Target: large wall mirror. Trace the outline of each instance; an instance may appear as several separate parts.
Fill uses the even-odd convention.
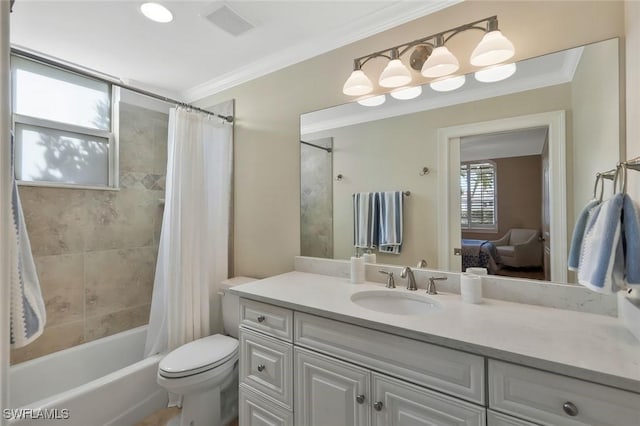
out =
[[[425,85],[420,96],[410,100],[398,100],[387,95],[386,103],[372,108],[355,102],[305,114],[301,118],[301,255],[345,260],[354,254],[354,193],[399,191],[407,193],[403,198],[402,245],[399,254],[374,251],[380,264],[413,265],[425,258],[429,268],[456,271],[464,270],[468,266],[486,266],[493,274],[560,282],[574,282],[573,274],[567,273],[566,258],[575,218],[592,196],[596,172],[611,169],[619,160],[622,149],[620,131],[619,39],[612,39],[518,62],[515,74],[498,82],[478,82],[472,74],[467,75],[465,85],[455,90],[442,92]],[[509,247],[528,242],[528,250],[515,256]]]

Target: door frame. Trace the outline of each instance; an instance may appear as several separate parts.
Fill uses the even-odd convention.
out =
[[[552,282],[567,283],[567,255],[568,237],[567,232],[566,149],[566,114],[564,110],[547,112],[441,128],[437,131],[438,163],[438,199],[438,269],[451,270],[453,248],[452,241],[455,234],[460,239],[460,223],[451,221],[451,214],[454,207],[450,204],[458,201],[459,190],[456,184],[459,178],[460,148],[460,138],[481,134],[503,132],[535,127],[547,126],[549,138],[549,157],[550,167],[549,174],[550,186],[551,278]]]

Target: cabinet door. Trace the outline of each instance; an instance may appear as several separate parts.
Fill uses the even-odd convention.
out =
[[[370,371],[363,368],[301,349],[296,347],[294,351],[296,393],[294,405],[295,421],[296,425],[313,426],[368,426],[371,408],[369,395],[370,385]]]
[[[293,426],[293,421],[291,412],[287,411],[248,389],[241,384],[239,394],[239,424],[242,426]]]
[[[466,402],[395,379],[375,373],[372,373],[372,384],[374,398],[372,403],[373,409],[372,426],[486,426],[486,413],[485,408]]]

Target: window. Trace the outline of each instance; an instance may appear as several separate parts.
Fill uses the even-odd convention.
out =
[[[468,230],[497,231],[496,198],[496,167],[494,162],[483,161],[485,162],[462,163],[460,173],[461,213],[461,228]]]
[[[12,78],[12,106],[15,141],[15,162],[16,178],[23,183],[35,183],[66,186],[101,187],[117,187],[116,142],[114,127],[116,88],[107,83],[12,54],[11,60]]]

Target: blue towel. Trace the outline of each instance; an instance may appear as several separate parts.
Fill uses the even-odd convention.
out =
[[[579,216],[574,227],[568,259],[568,269],[574,271],[578,271],[579,265],[580,253],[584,237],[586,226],[592,211],[601,201],[593,199],[584,207]]]
[[[12,202],[11,206],[12,218],[12,228],[9,236],[10,262],[11,272],[10,285],[10,344],[13,349],[25,346],[32,342],[42,334],[46,320],[46,311],[32,254],[16,182],[14,178],[12,188]]]
[[[622,228],[625,268],[625,281],[628,286],[640,286],[640,216],[638,206],[629,196],[625,194],[623,204]]]
[[[354,232],[354,247],[368,249],[374,248],[377,244],[377,220],[375,200],[375,193],[369,192],[353,193]]]
[[[389,192],[377,192],[376,196],[378,211],[378,217],[379,251],[386,253],[399,254],[401,250],[403,238],[403,192],[399,191],[393,191]]]
[[[578,273],[578,282],[594,291],[602,293],[613,293],[623,288],[624,261],[621,235],[622,231],[621,219],[624,194],[616,194],[614,197],[600,204],[593,209],[586,224],[584,237],[580,253]]]

